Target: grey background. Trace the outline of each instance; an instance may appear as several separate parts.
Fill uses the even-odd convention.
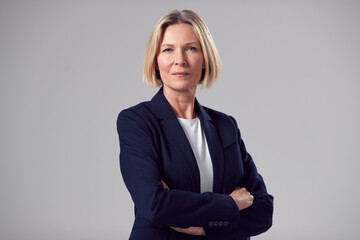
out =
[[[358,239],[360,235],[360,190],[359,186],[360,154],[360,94],[360,1],[269,1],[263,0],[229,1],[145,1],[134,3],[116,1],[8,1],[0,0],[0,117],[0,239],[128,239],[133,218],[132,202],[120,175],[118,160],[119,149],[115,123],[117,115],[120,110],[151,98],[156,91],[142,83],[142,60],[146,42],[153,25],[160,16],[173,9],[191,9],[200,14],[211,30],[223,62],[223,73],[212,88],[198,92],[198,99],[202,104],[230,114],[237,119],[247,146],[267,184],[269,192],[275,196],[274,225],[268,232],[253,239]]]

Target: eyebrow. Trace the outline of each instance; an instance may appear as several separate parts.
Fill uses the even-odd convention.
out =
[[[200,45],[200,43],[196,42],[189,42],[184,44],[185,46],[190,45],[197,44],[195,45]],[[163,44],[159,47],[172,47],[175,45],[173,44],[165,44],[167,43]]]

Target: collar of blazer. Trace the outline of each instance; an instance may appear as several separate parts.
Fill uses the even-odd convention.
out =
[[[158,119],[167,119],[173,115],[174,115],[170,105],[165,97],[163,93],[163,87],[161,87],[157,93],[152,99],[150,103],[151,103],[151,111],[155,114]],[[211,118],[204,108],[201,105],[197,100],[195,97],[195,111],[198,116],[201,120],[211,120]]]
[[[183,157],[188,166],[189,171],[193,182],[193,190],[196,192],[200,192],[200,175],[195,157],[191,149],[191,147],[184,132],[163,93],[163,87],[157,93],[150,102],[151,110],[158,119],[162,119],[162,125],[170,141],[172,141]],[[200,105],[195,98],[195,110],[201,122],[203,130],[205,134],[213,164],[214,177],[213,192],[222,192],[222,183],[224,171],[224,157],[222,149],[223,149],[218,131],[211,118],[204,107]]]

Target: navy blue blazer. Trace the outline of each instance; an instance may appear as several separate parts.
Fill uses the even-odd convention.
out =
[[[186,136],[164,95],[161,88],[151,101],[142,103],[121,112],[118,117],[117,126],[120,143],[120,168],[125,184],[129,191],[135,206],[135,219],[130,237],[131,240],[170,240],[211,239],[242,240],[261,233],[270,228],[272,224],[273,204],[273,197],[268,194],[262,177],[258,173],[252,158],[248,153],[243,142],[235,120],[229,116],[202,106],[195,100],[195,110],[199,118],[206,137],[213,165],[214,177],[213,192],[200,193],[200,176],[196,160]],[[236,202],[228,195],[237,187],[245,187],[254,197],[254,202],[252,206],[239,212]],[[172,230],[169,226],[186,228],[192,226],[199,226],[204,227],[207,237],[201,237],[184,234]],[[167,184],[170,190],[164,189],[161,179]]]

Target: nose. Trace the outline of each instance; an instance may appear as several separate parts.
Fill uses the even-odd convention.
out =
[[[180,50],[178,50],[175,58],[175,65],[181,66],[185,66],[186,64],[186,57],[184,51]]]

